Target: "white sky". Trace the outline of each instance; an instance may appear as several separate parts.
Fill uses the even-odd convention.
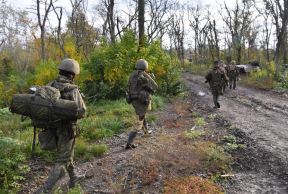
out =
[[[211,5],[211,7],[215,7],[215,11],[219,9],[220,5],[224,3],[225,1],[229,8],[230,7],[234,7],[235,4],[237,0],[179,0],[182,2],[186,2],[191,3],[196,5],[199,1],[202,5]],[[18,7],[22,9],[32,8],[32,7],[36,8],[36,0],[6,0],[6,3],[11,5],[14,7]],[[53,5],[64,7],[68,13],[71,13],[71,9],[72,9],[71,5],[70,0],[57,0],[57,2]],[[118,11],[122,11],[122,9],[126,9],[126,6],[122,6],[127,2],[131,0],[115,0],[115,7]],[[49,16],[49,21],[51,25],[55,27],[58,25],[58,21],[55,15],[55,13],[51,13]],[[97,4],[97,3],[102,0],[88,0],[88,18],[89,16],[89,10],[91,11],[93,5]],[[63,19],[62,24],[65,24],[66,19],[67,21],[67,16],[65,10],[63,13]],[[29,14],[29,18],[34,18],[34,21],[38,21],[36,19],[36,15],[34,14]],[[188,38],[184,43],[188,44],[190,38],[191,40],[191,37],[185,37]],[[185,30],[187,34],[191,34],[190,33],[188,28],[187,30]],[[99,22],[101,23],[103,22],[100,18]],[[43,10],[41,14],[45,13],[44,12]],[[242,0],[238,0],[239,3]],[[41,5],[41,8],[43,8],[43,5]],[[187,25],[185,26],[188,26],[188,22],[187,20]],[[165,38],[164,41],[164,46],[165,44]],[[215,17],[216,15],[220,16],[216,13]],[[134,2],[133,5],[135,4]],[[187,46],[186,44],[185,47]]]

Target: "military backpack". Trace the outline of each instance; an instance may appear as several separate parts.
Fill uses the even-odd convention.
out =
[[[49,86],[36,86],[32,87],[28,90],[28,94],[15,94],[12,96],[12,100],[10,104],[10,112],[30,117],[32,121],[32,125],[39,128],[56,128],[61,125],[61,121],[71,119],[77,119],[78,111],[78,106],[76,102],[69,100],[61,99],[61,92],[73,89],[78,86],[73,87],[69,86],[63,88],[61,91],[53,87]],[[34,94],[30,94],[34,92]]]

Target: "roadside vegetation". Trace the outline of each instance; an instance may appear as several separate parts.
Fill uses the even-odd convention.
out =
[[[132,106],[126,103],[125,99],[123,98],[118,100],[102,100],[97,103],[97,105],[89,104],[88,103],[86,119],[79,120],[79,124],[81,128],[81,135],[77,138],[75,146],[75,155],[74,160],[79,160],[88,161],[107,152],[109,148],[105,143],[108,139],[116,134],[123,133],[131,128],[136,117],[136,115]],[[31,125],[31,121],[28,117],[24,122],[21,122],[21,115],[13,115],[8,111],[8,107],[3,109],[0,109],[1,116],[0,127],[0,176],[0,193],[16,193],[19,186],[18,180],[19,181],[24,179],[23,174],[30,170],[28,163],[31,159],[31,155],[33,138],[33,128]],[[35,150],[35,157],[44,159],[49,164],[57,155],[56,151],[44,151],[40,149],[40,145],[36,145]],[[153,110],[163,108],[164,98],[157,96],[152,96],[154,103],[152,104]],[[38,133],[41,129],[37,129]]]

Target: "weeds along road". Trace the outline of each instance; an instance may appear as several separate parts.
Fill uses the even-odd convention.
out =
[[[251,167],[250,171],[243,171],[239,170],[236,174],[236,181],[234,186],[229,189],[231,193],[288,193],[287,186],[288,168],[287,164],[288,156],[288,121],[287,117],[288,113],[288,97],[286,93],[281,93],[274,90],[264,90],[246,87],[238,84],[235,90],[226,89],[221,101],[221,108],[216,110],[212,108],[214,106],[211,93],[208,84],[204,83],[205,79],[204,76],[194,75],[187,73],[182,73],[182,78],[186,81],[189,91],[198,95],[199,102],[211,107],[211,112],[215,112],[226,120],[242,132],[248,137],[252,139],[253,145],[251,145],[255,150],[259,157],[253,160],[262,160],[253,163],[245,163]],[[246,157],[251,162],[251,158]]]

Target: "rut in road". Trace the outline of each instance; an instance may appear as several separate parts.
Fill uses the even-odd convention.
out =
[[[183,73],[181,78],[185,79],[187,85],[190,92],[197,94],[201,103],[211,107],[211,111],[212,111],[218,114],[253,140],[255,149],[267,158],[267,161],[261,161],[265,166],[255,169],[257,171],[248,175],[245,173],[238,173],[238,177],[240,182],[238,186],[238,193],[288,193],[287,188],[287,172],[288,135],[287,122],[288,124],[287,114],[288,100],[286,95],[272,90],[263,90],[237,85],[236,90],[227,89],[221,101],[221,108],[216,110],[212,108],[214,105],[212,99],[212,95],[209,88],[209,85],[204,83],[205,79],[204,76],[194,75],[187,73]]]

